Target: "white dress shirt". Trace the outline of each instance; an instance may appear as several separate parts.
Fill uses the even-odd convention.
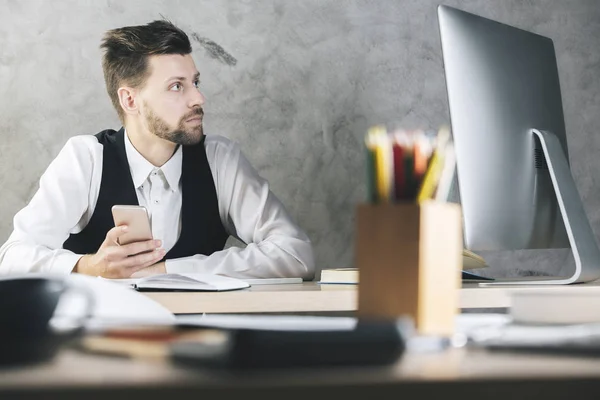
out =
[[[270,190],[267,181],[261,177],[242,154],[237,143],[220,136],[206,135],[205,147],[217,194],[220,218],[227,232],[247,244],[245,248],[233,247],[208,255],[195,255],[166,261],[166,270],[170,273],[197,272],[212,273],[242,278],[299,277],[311,280],[314,274],[314,261],[311,243],[306,235],[292,220],[282,204]],[[69,274],[81,256],[61,247],[70,234],[81,232],[92,217],[99,195],[102,173],[103,147],[92,134],[70,138],[59,154],[52,162],[40,179],[40,187],[28,205],[14,216],[14,230],[8,240],[0,249],[0,273],[42,272]],[[181,180],[182,150],[181,145],[168,162],[159,168],[155,167],[138,152],[125,134],[125,148],[139,204],[146,207],[151,218],[153,237],[163,241],[163,248],[168,252],[177,242],[181,229],[181,211],[182,197]]]

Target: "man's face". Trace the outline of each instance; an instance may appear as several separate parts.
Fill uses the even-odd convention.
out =
[[[146,128],[154,135],[177,144],[188,145],[198,144],[203,135],[203,106],[205,99],[199,90],[199,74],[191,55],[160,55],[148,57],[150,74],[139,94],[141,100],[140,111]]]

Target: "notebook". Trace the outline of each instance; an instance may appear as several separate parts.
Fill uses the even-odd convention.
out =
[[[129,285],[139,291],[167,291],[171,290],[176,291],[225,291],[241,289],[250,287],[249,283],[239,279],[212,274],[198,273],[168,273],[166,274],[159,274],[137,279],[124,279],[110,280]]]
[[[320,283],[326,283],[349,284],[357,284],[359,280],[359,274],[357,268],[336,268],[332,269],[325,269],[321,271]]]

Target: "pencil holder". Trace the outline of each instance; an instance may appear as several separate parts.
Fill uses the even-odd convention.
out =
[[[412,317],[419,334],[450,336],[454,331],[455,318],[459,307],[459,290],[461,283],[462,250],[463,246],[461,208],[458,204],[429,201],[419,204],[409,203],[399,204],[362,204],[357,206],[355,248],[356,266],[359,272],[358,297],[358,318],[395,318],[407,316]]]

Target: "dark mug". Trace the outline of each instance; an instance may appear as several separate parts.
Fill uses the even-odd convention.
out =
[[[91,313],[93,301],[91,294],[76,286],[68,284],[65,280],[60,278],[27,276],[0,278],[0,365],[4,366],[49,360],[53,356],[62,344],[77,336],[83,329],[85,321]],[[63,320],[58,328],[52,324],[53,315],[62,296],[69,291],[77,292],[83,296],[86,302],[85,311],[80,317],[73,318],[67,323]]]

